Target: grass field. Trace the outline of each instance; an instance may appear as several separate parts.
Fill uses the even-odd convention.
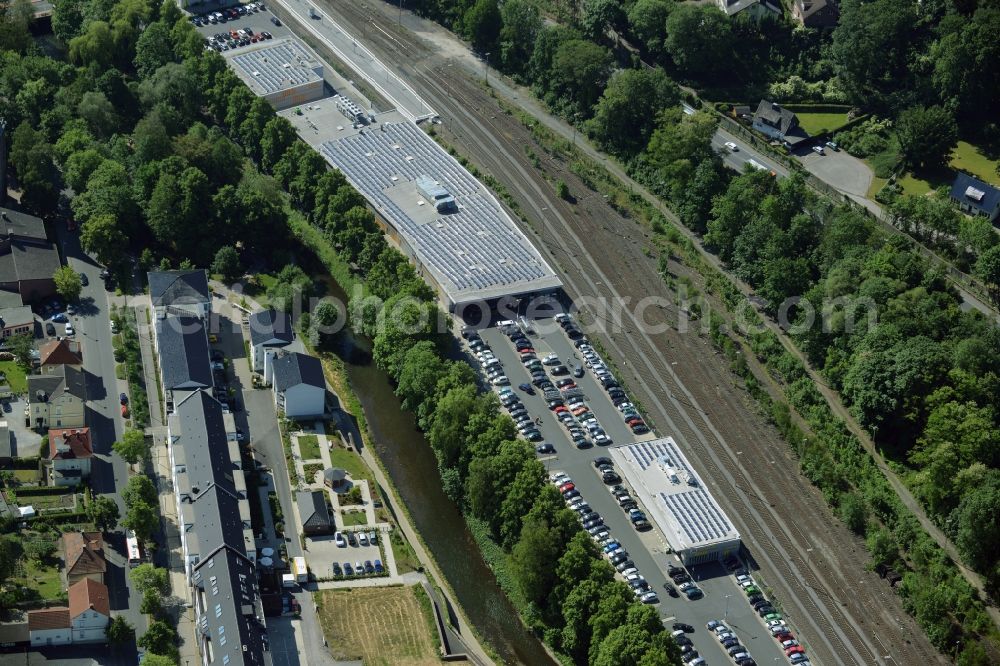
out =
[[[361,458],[360,455],[352,451],[348,451],[335,445],[330,451],[331,462],[333,467],[345,469],[354,479],[366,479],[374,484],[374,478],[370,471]]]
[[[368,525],[366,512],[362,511],[353,511],[351,512],[346,512],[342,513],[342,522],[344,526],[353,526]]]
[[[14,475],[18,482],[28,485],[34,485],[39,483],[39,472],[36,470],[25,470],[17,469],[13,471]]]
[[[825,132],[831,132],[836,130],[848,122],[847,113],[825,113],[803,112],[796,112],[799,124],[808,134],[813,135],[819,134]]]
[[[339,660],[360,660],[367,666],[404,664],[410,666],[440,664],[437,636],[427,602],[421,603],[420,592],[414,587],[359,588],[340,590],[323,590],[315,594],[322,628],[333,658]]]
[[[393,552],[398,573],[401,574],[419,570],[421,566],[419,561],[412,547],[402,536],[397,528],[390,535],[390,541]]]
[[[18,365],[15,361],[0,361],[0,370],[7,378],[0,383],[7,383],[11,388],[12,392],[23,394],[27,393],[27,385],[26,374]]]
[[[316,459],[321,459],[321,453],[317,435],[305,435],[297,437],[301,456],[303,460]]]
[[[1000,175],[997,170],[1000,165],[1000,161],[991,159],[984,155],[973,145],[960,140],[952,153],[952,158],[950,163],[953,168],[968,172],[985,181],[995,185],[1000,183]]]

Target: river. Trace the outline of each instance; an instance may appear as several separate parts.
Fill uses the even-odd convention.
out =
[[[412,414],[403,410],[387,375],[371,362],[370,341],[346,330],[337,335],[332,350],[344,361],[350,382],[363,407],[375,451],[405,504],[416,528],[434,557],[472,625],[505,662],[527,664],[531,666],[554,663],[539,640],[525,628],[517,613],[498,585],[457,507],[443,492],[434,454],[418,427]],[[346,303],[347,297],[334,281],[325,280],[331,295]]]

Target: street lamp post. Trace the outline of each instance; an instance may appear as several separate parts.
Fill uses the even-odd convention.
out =
[[[731,595],[727,594],[725,597],[726,603],[724,617],[724,621],[728,621],[728,616],[729,600]]]
[[[488,86],[488,76],[489,62],[489,58],[491,54],[489,51],[484,54],[484,67],[485,81]]]

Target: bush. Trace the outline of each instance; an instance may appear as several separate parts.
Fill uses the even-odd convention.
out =
[[[556,192],[559,197],[563,199],[568,201],[571,197],[568,186],[565,182],[560,180],[556,185]]]
[[[845,150],[856,157],[863,158],[885,152],[894,147],[895,142],[891,130],[891,122],[887,120],[879,120],[873,117],[847,130],[843,130],[835,134],[835,141]]]

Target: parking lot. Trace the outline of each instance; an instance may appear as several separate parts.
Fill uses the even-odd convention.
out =
[[[382,534],[373,529],[359,531],[345,531],[330,535],[307,537],[305,555],[310,568],[314,576],[319,579],[343,578],[347,579],[388,573],[382,551]],[[366,568],[366,563],[370,563],[369,570],[362,574],[358,573],[359,564],[363,572]],[[376,539],[375,544],[370,543],[372,535]],[[379,573],[378,568],[382,568],[383,572]]]
[[[249,29],[256,35],[265,32],[272,36],[272,40],[293,36],[290,30],[284,25],[275,25],[272,21],[275,17],[266,8],[266,4],[258,3],[260,7],[256,13],[248,9],[246,14],[239,15],[235,18],[227,18],[225,22],[212,23],[207,21],[203,21],[202,17],[212,12],[206,12],[202,14],[193,14],[192,19],[197,18],[203,24],[194,26],[207,40],[218,34],[229,33],[234,30]],[[234,50],[238,52],[255,45],[249,42],[241,46],[237,45],[231,49],[234,40],[230,39],[220,43],[217,50],[224,51]],[[224,8],[212,11],[225,12]]]
[[[748,601],[733,576],[719,563],[699,565],[688,571],[704,596],[691,601],[678,591],[676,597],[668,594],[677,587],[667,576],[668,567],[680,565],[679,559],[669,553],[665,540],[655,528],[638,532],[611,491],[615,483],[605,483],[594,463],[595,459],[608,456],[608,447],[656,437],[654,433],[634,434],[591,368],[587,368],[584,354],[568,336],[563,327],[549,319],[535,322],[518,322],[518,326],[529,342],[534,355],[550,381],[571,378],[587,409],[580,417],[591,415],[612,443],[595,446],[592,429],[584,428],[586,440],[580,449],[572,441],[570,431],[550,408],[543,393],[534,385],[530,393],[518,387],[523,384],[532,385],[532,377],[514,343],[499,327],[477,330],[478,336],[489,349],[509,382],[508,386],[496,386],[495,390],[515,395],[530,417],[524,424],[537,429],[542,439],[534,445],[549,444],[555,449],[553,453],[538,453],[551,479],[561,472],[570,477],[581,500],[602,519],[608,537],[618,544],[658,598],[654,602],[668,629],[675,621],[694,625],[695,631],[687,635],[694,649],[711,664],[734,663],[715,635],[705,629],[709,620],[725,620],[730,630],[758,664],[788,663],[782,651]],[[556,355],[569,374],[553,375],[551,371],[556,365],[549,355]]]

